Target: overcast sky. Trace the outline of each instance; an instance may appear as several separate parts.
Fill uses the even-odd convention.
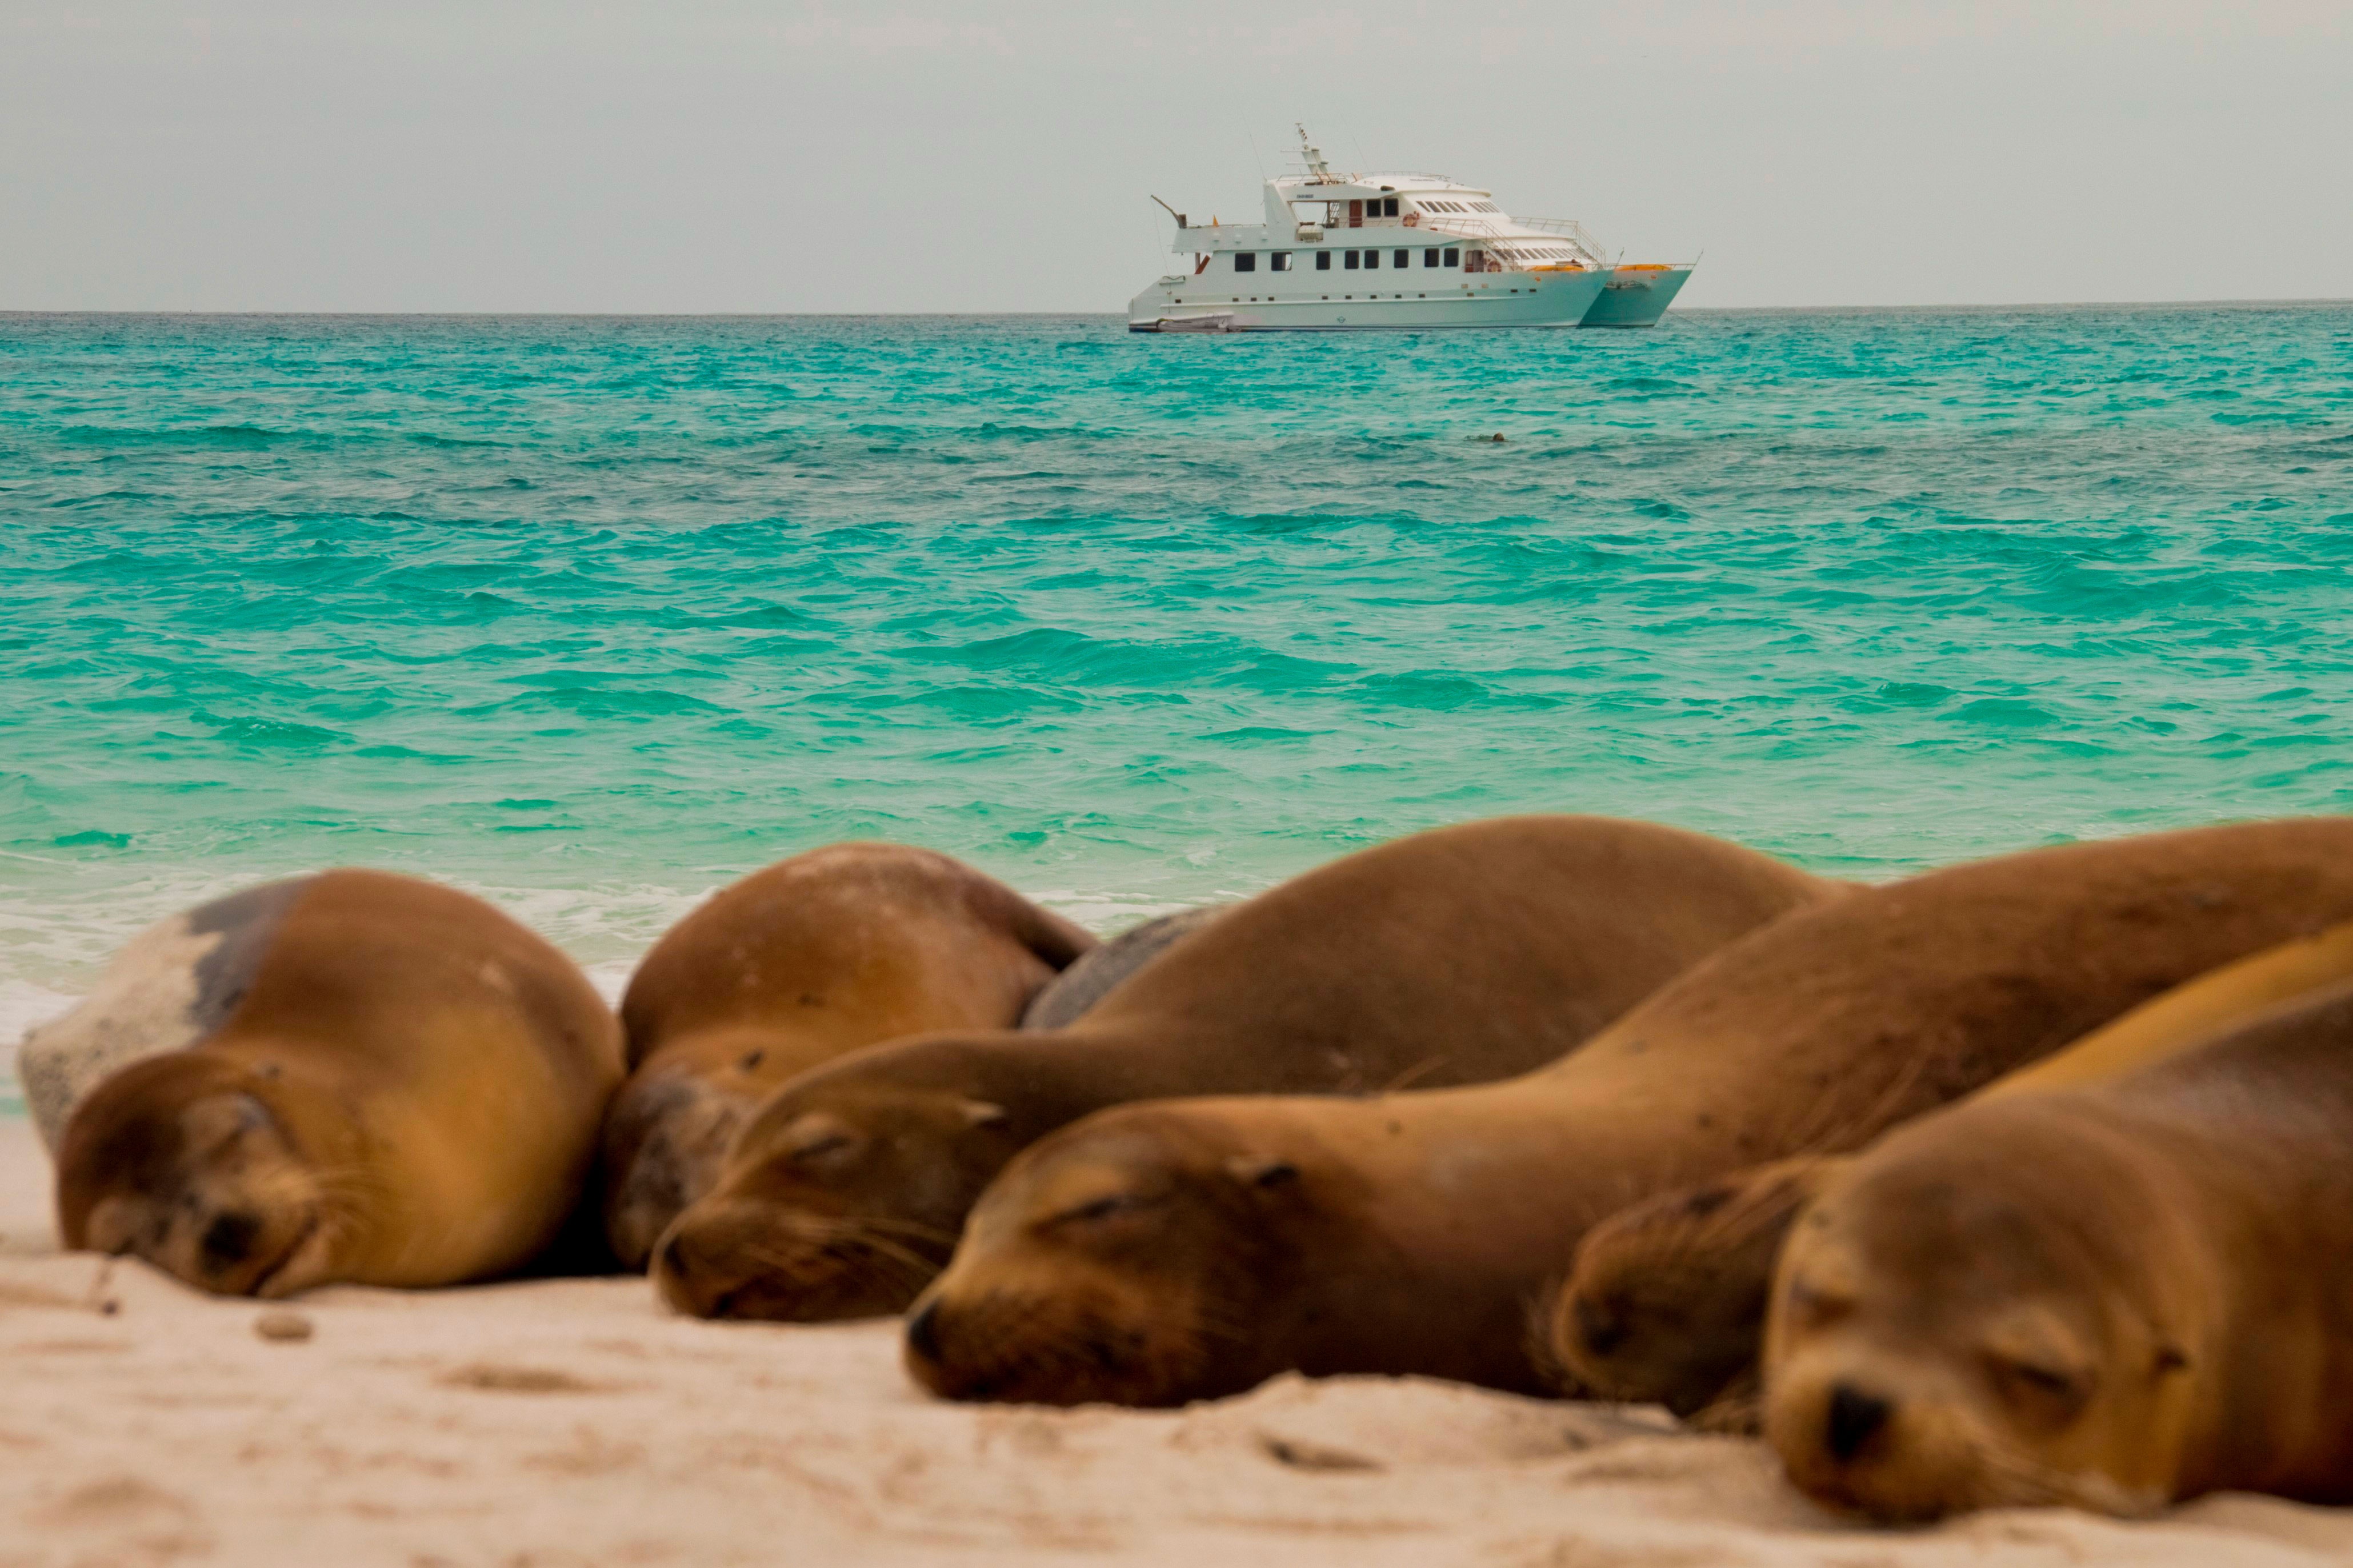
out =
[[[322,5],[311,0],[161,4],[0,0],[0,309],[663,311],[1113,310],[1166,267],[1170,226],[1150,194],[1190,213],[1256,218],[1261,175],[1293,166],[1291,122],[1306,120],[1337,166],[1432,169],[1493,188],[1510,211],[1583,219],[1630,259],[1706,258],[1683,302],[1726,306],[2353,297],[2353,0],[1985,0],[1954,5],[1462,0],[1293,7],[1268,0],[807,5],[801,0]]]

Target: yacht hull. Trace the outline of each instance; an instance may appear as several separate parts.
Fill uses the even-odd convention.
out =
[[[1187,280],[1155,284],[1131,300],[1128,328],[1133,331],[1338,331],[1567,327],[1585,325],[1603,293],[1606,274],[1597,271],[1527,272],[1465,274],[1447,270],[1424,278],[1412,269],[1392,274],[1291,273],[1283,291],[1261,296],[1208,295]],[[1399,283],[1384,288],[1393,275]]]
[[[1694,269],[1684,267],[1620,267],[1605,276],[1602,289],[1580,324],[1587,327],[1638,328],[1656,325]]]

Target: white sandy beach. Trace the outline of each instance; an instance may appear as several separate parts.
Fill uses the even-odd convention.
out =
[[[640,1279],[533,1282],[424,1294],[330,1289],[294,1305],[313,1331],[307,1342],[266,1341],[255,1326],[272,1309],[196,1295],[144,1267],[58,1253],[47,1215],[47,1165],[27,1122],[0,1117],[0,1568],[166,1563],[468,1565],[859,1563],[1490,1564],[1595,1568],[1816,1563],[1867,1568],[1955,1563],[2284,1564],[2353,1561],[2353,1514],[2239,1495],[2210,1499],[2144,1525],[2043,1510],[1987,1514],[1924,1532],[1874,1532],[1832,1521],[1785,1488],[1758,1443],[1676,1434],[1658,1413],[1553,1405],[1422,1381],[1285,1379],[1242,1398],[1174,1413],[950,1406],[924,1399],[900,1374],[894,1324],[818,1328],[707,1324],[668,1314]]]

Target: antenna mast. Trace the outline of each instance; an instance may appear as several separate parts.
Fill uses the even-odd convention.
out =
[[[1313,143],[1302,122],[1294,122],[1302,145],[1304,163],[1314,183],[1330,183],[1330,172],[1321,150]]]

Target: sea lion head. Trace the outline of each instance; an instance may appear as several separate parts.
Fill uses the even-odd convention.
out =
[[[2198,1379],[2195,1272],[2147,1169],[2073,1122],[2031,1141],[2004,1135],[2046,1112],[2022,1101],[1901,1133],[1827,1189],[1792,1227],[1775,1280],[1766,1349],[1766,1431],[1796,1485],[1824,1504],[1888,1522],[1922,1521],[1976,1508],[2060,1504],[2128,1515],[2147,1512],[2170,1498]]]
[[[1809,1156],[1754,1167],[1685,1189],[1664,1193],[1622,1211],[1587,1233],[1576,1250],[1571,1274],[1553,1305],[1547,1339],[1555,1358],[1577,1390],[1620,1401],[1664,1404],[1681,1417],[1694,1415],[1754,1370],[1775,1263],[1789,1224],[1840,1161]]]
[[[225,1295],[288,1297],[330,1276],[333,1249],[353,1228],[353,1184],[336,1181],[304,1145],[322,1110],[269,1063],[236,1063],[208,1053],[182,1052],[136,1062],[106,1079],[75,1111],[61,1141],[58,1168],[59,1227],[68,1247],[137,1257],[200,1289]]]
[[[915,1380],[941,1397],[1069,1405],[1101,1401],[1135,1406],[1167,1406],[1242,1391],[1281,1368],[1267,1352],[1277,1331],[1264,1315],[1295,1255],[1287,1241],[1308,1180],[1293,1160],[1260,1154],[1218,1128],[1144,1105],[1097,1114],[1024,1152],[981,1198],[950,1266],[911,1311],[905,1333],[905,1363]]]
[[[789,1083],[762,1105],[736,1135],[715,1187],[680,1214],[653,1247],[652,1277],[664,1298],[677,1310],[697,1316],[812,1321],[902,1311],[946,1260],[971,1202],[1020,1145],[1011,1115],[997,1101],[952,1087],[926,1087],[860,1071],[828,1071]]]
[[[717,1185],[732,1140],[778,1081],[774,1058],[787,1055],[785,1045],[754,1030],[725,1030],[688,1043],[686,1049],[667,1050],[628,1079],[607,1112],[603,1133],[606,1229],[616,1257],[628,1268],[644,1270],[657,1240],[682,1210]]]

